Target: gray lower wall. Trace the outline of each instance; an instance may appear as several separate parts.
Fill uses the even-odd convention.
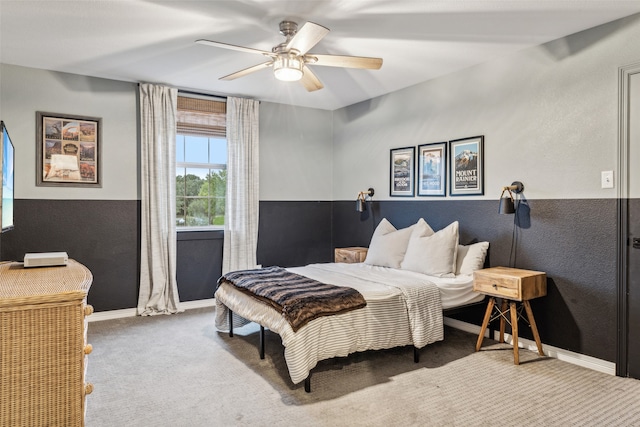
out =
[[[515,234],[517,238],[517,256],[515,267],[547,272],[548,281],[548,295],[531,302],[542,340],[546,344],[610,361],[616,361],[616,305],[617,301],[616,262],[616,199],[584,199],[580,200],[529,200],[522,208]],[[354,201],[334,202],[333,218],[334,226],[333,242],[336,247],[361,245],[367,247],[374,227],[384,216],[398,228],[409,226],[422,217],[437,231],[456,219],[460,224],[460,242],[467,243],[474,239],[490,242],[490,266],[508,266],[514,225],[515,215],[498,215],[498,200],[446,200],[432,201],[404,200],[374,202],[363,216],[355,211]],[[481,317],[463,319],[480,325]],[[528,328],[522,328],[521,335],[532,338]]]
[[[87,301],[98,311],[135,307],[137,302],[139,269],[139,213],[140,201],[94,200],[44,200],[16,199],[14,203],[15,228],[1,235],[2,260],[13,260],[22,261],[25,253],[66,251],[70,257],[87,266],[93,274],[93,283]]]
[[[276,201],[260,202],[260,220],[257,255],[258,263],[267,266],[277,265],[286,267],[297,266],[320,262],[329,262],[333,260],[331,237],[332,233],[332,202],[322,202],[314,201],[308,202]]]
[[[140,237],[140,201],[94,200],[45,200],[15,199],[15,228],[0,235],[1,259],[22,261],[25,253],[66,251],[70,257],[84,264],[92,271],[94,278],[88,299],[97,312],[136,307],[139,289]],[[296,266],[317,262],[332,261],[331,230],[331,202],[281,202],[265,201],[260,203],[258,262],[264,265]],[[177,280],[181,302],[212,298],[222,267],[223,231],[197,231],[193,232],[179,232],[177,238]]]
[[[616,243],[616,199],[584,199],[579,200],[530,200],[523,208],[517,235],[517,267],[545,271],[548,277],[548,296],[531,301],[543,343],[610,361],[616,361]],[[356,213],[354,201],[319,202],[261,202],[258,250],[258,262],[264,265],[292,266],[331,261],[334,247],[368,246],[373,230],[382,218],[386,217],[398,228],[409,226],[422,217],[437,231],[455,220],[460,221],[460,239],[463,244],[475,239],[490,241],[490,262],[491,266],[508,265],[515,215],[497,215],[497,200],[394,200],[373,202],[365,214]],[[25,252],[64,251],[90,268],[95,276],[88,300],[99,311],[136,307],[137,302],[139,253],[139,201],[24,200],[19,198],[16,202],[16,228],[2,235],[2,260],[21,260]],[[183,301],[211,298],[222,266],[222,232],[179,232],[177,276],[180,296]],[[481,313],[471,312],[460,318],[480,325]],[[531,338],[529,331],[524,327],[521,335]]]
[[[178,290],[181,302],[212,298],[215,291],[216,280],[221,276],[224,231],[192,231],[190,232],[178,232],[177,237],[177,250],[176,261]]]
[[[266,266],[277,265],[287,267],[305,265],[311,263],[332,261],[331,228],[332,202],[296,202],[260,201],[259,235],[257,253],[257,263]],[[222,273],[223,231],[178,232],[177,253],[177,279],[181,302],[211,298],[215,291],[216,282]]]

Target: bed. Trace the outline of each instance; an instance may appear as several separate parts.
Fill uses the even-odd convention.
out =
[[[264,354],[264,327],[280,335],[284,348],[284,355],[291,380],[295,384],[305,381],[305,391],[310,392],[311,371],[319,361],[335,357],[343,357],[355,352],[384,349],[410,345],[414,346],[414,359],[418,361],[418,350],[429,344],[443,339],[443,310],[480,302],[483,296],[472,291],[473,269],[482,268],[489,243],[462,246],[457,243],[457,222],[436,233],[419,222],[407,229],[391,230],[384,219],[374,233],[365,262],[356,264],[336,263],[313,264],[302,267],[286,268],[289,272],[321,282],[352,288],[360,292],[366,301],[365,307],[334,315],[315,318],[296,331],[280,312],[267,303],[247,294],[222,277],[215,292],[216,308],[215,324],[218,330],[232,333],[234,327],[254,322],[261,326],[261,358]],[[410,268],[410,243],[406,243],[400,262],[395,263],[400,257],[389,258],[391,240],[383,239],[384,259],[377,259],[376,248],[382,247],[376,236],[402,235],[405,241],[426,234],[431,237],[443,232],[453,235],[455,230],[454,246],[449,245],[447,251],[454,253],[449,273],[435,272],[430,266],[428,273]],[[442,246],[442,238],[437,238],[432,242]],[[464,260],[472,257],[474,261],[465,266]],[[424,244],[419,249],[424,253]]]

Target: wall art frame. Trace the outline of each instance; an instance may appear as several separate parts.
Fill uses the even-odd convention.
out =
[[[450,189],[448,193],[452,196],[484,195],[484,136],[473,136],[475,137],[465,138],[449,141]]]
[[[415,151],[415,147],[405,147],[390,149],[390,196],[395,197],[414,197],[414,183]]]
[[[36,112],[36,150],[37,154],[36,169],[36,186],[71,187],[101,187],[101,169],[102,119],[97,117],[41,112]]]
[[[417,174],[417,180],[416,184],[417,192],[417,196],[422,196],[445,197],[447,192],[447,142],[440,142],[436,143],[423,144],[418,146]]]

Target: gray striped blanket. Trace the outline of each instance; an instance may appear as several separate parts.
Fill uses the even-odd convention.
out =
[[[220,285],[224,280],[242,291],[270,304],[279,311],[289,323],[295,332],[310,321],[319,317],[343,313],[352,310],[365,307],[367,303],[361,293],[353,288],[326,284],[288,271],[280,267],[270,267],[261,269],[237,271],[228,273],[217,280]]]

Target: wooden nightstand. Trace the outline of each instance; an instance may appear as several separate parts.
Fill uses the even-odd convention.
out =
[[[529,300],[546,295],[546,274],[542,272],[505,267],[494,267],[474,272],[474,279],[473,290],[490,296],[476,347],[476,351],[480,350],[487,326],[490,321],[500,317],[500,342],[504,342],[505,321],[510,323],[512,328],[514,356],[514,364],[519,365],[518,336],[518,321],[522,316],[522,307],[524,307],[537,347],[540,357],[544,355],[539,335]],[[496,297],[501,298],[502,302],[499,309],[496,303]],[[515,307],[518,301],[522,304],[519,310]],[[509,306],[510,319],[507,316],[507,302]],[[491,318],[495,308],[496,314]]]
[[[339,263],[359,263],[364,262],[367,254],[368,248],[362,247],[348,247],[344,248],[335,248],[334,257],[334,262]]]

